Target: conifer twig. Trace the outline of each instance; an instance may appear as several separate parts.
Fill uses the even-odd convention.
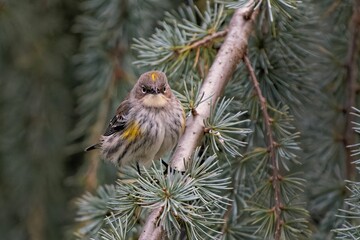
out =
[[[358,64],[360,29],[360,2],[355,0],[353,8],[353,12],[349,27],[351,32],[351,36],[349,42],[348,51],[345,65],[347,73],[346,76],[346,100],[344,105],[345,115],[346,120],[344,134],[344,139],[343,143],[345,148],[346,154],[346,179],[353,179],[355,174],[355,166],[356,165],[352,164],[353,160],[351,149],[347,147],[355,143],[355,137],[354,132],[352,128],[352,122],[353,118],[351,114],[352,110],[356,103],[357,82],[359,69],[358,68]]]
[[[185,47],[179,51],[180,53],[197,48],[198,48],[207,44],[208,44],[216,39],[221,38],[226,36],[228,32],[228,29],[226,29],[221,31],[213,33],[212,33],[209,35],[208,35],[201,39],[194,42],[190,45]]]
[[[217,98],[219,98],[237,66],[244,56],[246,52],[248,43],[248,39],[252,31],[254,22],[257,12],[252,9],[252,1],[249,1],[249,6],[236,10],[229,24],[227,35],[201,87],[200,92],[204,94],[204,99],[212,98],[212,101],[207,101],[200,103],[196,109],[197,115],[191,116],[187,119],[186,128],[184,133],[178,144],[171,160],[171,167],[176,170],[183,171],[186,163],[204,135],[204,120],[209,117],[211,109],[215,103]],[[153,236],[152,233],[162,226],[157,227],[153,224],[152,227],[144,230],[139,238],[143,239],[154,240],[161,239],[161,236]],[[158,214],[151,214],[148,218],[145,225],[148,226],[158,218],[162,211],[156,208],[153,213]]]
[[[261,109],[263,114],[266,134],[267,140],[267,144],[271,163],[272,167],[272,175],[271,180],[273,187],[274,191],[274,195],[275,205],[273,208],[275,215],[275,230],[274,239],[279,240],[281,237],[281,229],[282,221],[281,217],[282,205],[280,188],[279,184],[281,180],[281,176],[279,172],[279,166],[277,165],[275,152],[277,144],[273,137],[272,129],[271,128],[271,124],[272,120],[267,110],[267,105],[265,97],[262,94],[256,75],[248,57],[244,55],[244,61],[247,68],[250,74],[250,77],[253,83],[255,91],[258,96],[260,103]]]

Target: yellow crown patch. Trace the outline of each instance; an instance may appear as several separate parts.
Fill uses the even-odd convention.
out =
[[[156,72],[152,72],[154,73],[151,73],[151,77],[152,81],[156,82],[155,81],[157,80],[158,76],[158,74]]]

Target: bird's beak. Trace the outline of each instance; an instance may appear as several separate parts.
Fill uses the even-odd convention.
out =
[[[161,93],[159,88],[151,88],[151,89],[150,93],[153,94],[157,94]]]

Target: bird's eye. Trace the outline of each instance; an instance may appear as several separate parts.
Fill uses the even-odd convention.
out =
[[[142,93],[144,93],[144,95],[147,91],[146,87],[144,86],[142,86]]]
[[[165,93],[167,89],[165,85],[162,90],[163,92],[164,93]]]

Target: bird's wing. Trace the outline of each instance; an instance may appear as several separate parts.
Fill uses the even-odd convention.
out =
[[[126,120],[126,116],[127,116],[130,109],[130,105],[128,99],[127,99],[123,101],[118,108],[117,111],[116,115],[112,118],[104,134],[102,135],[107,136],[112,135],[113,133],[121,131],[125,128]]]

